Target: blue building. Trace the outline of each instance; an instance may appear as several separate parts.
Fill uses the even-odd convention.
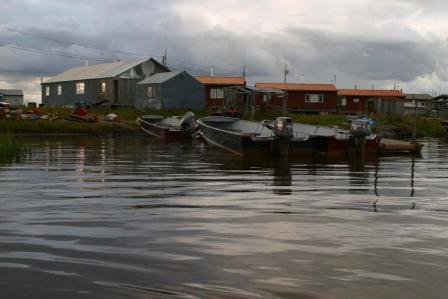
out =
[[[185,71],[180,71],[176,72],[166,72],[155,74],[138,83],[137,84],[137,88],[135,104],[136,108],[166,109],[185,109],[200,110],[204,109],[205,104],[204,95],[204,85]]]

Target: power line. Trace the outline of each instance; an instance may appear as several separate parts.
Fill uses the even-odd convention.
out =
[[[86,56],[76,55],[72,54],[68,54],[63,52],[56,51],[56,52],[48,50],[39,49],[33,48],[28,48],[11,45],[7,43],[3,42],[0,42],[0,47],[4,47],[9,48],[25,51],[42,54],[58,56],[70,58],[74,58],[78,59],[95,61],[102,62],[111,62],[114,60],[110,59],[103,59]]]
[[[135,56],[153,56],[148,53],[136,53],[124,51],[117,50],[113,50],[104,48],[95,47],[81,44],[64,40],[57,39],[41,35],[28,32],[15,29],[0,25],[1,28],[10,31],[34,37],[51,41],[68,45],[75,45],[86,48],[91,49],[110,52],[119,54],[123,54]]]

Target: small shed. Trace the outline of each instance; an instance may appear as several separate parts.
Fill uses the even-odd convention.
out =
[[[204,86],[197,80],[185,71],[180,71],[176,72],[167,72],[159,73],[145,79],[137,84],[135,104],[136,108],[147,108],[159,110],[172,109],[183,109],[200,110],[204,109]]]
[[[284,115],[287,111],[288,97],[288,93],[282,90],[271,88],[262,88],[250,86],[236,86],[224,87],[224,98],[226,101],[225,105],[235,107],[244,113],[250,112],[255,113],[255,110],[266,111],[275,111],[273,110],[282,111]]]
[[[0,102],[5,102],[10,104],[11,105],[23,105],[24,103],[24,95],[22,90],[14,89],[0,89]]]

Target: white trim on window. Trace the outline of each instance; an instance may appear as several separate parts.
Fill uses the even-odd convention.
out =
[[[78,95],[83,95],[85,92],[85,83],[83,82],[76,82],[75,90],[75,94]]]
[[[50,96],[50,87],[48,84],[45,88],[45,94],[46,96]]]
[[[106,89],[107,85],[106,82],[101,82],[101,93],[106,93]]]
[[[213,99],[223,99],[224,97],[224,90],[221,88],[211,88],[210,91],[210,98]]]
[[[58,96],[62,95],[62,86],[63,85],[59,84],[57,86],[57,94]]]
[[[308,103],[323,103],[324,101],[324,95],[322,94],[305,94],[305,102]]]

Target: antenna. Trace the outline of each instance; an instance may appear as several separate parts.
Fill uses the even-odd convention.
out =
[[[165,35],[165,48],[164,55],[162,59],[162,63],[164,67],[167,67],[167,32]]]
[[[164,67],[167,67],[167,51],[165,48],[164,56],[162,58],[162,63]]]
[[[214,77],[214,65],[211,65],[210,68],[210,76],[213,77]]]
[[[245,64],[243,64],[243,72],[242,75],[244,79],[246,76],[246,71]]]
[[[284,83],[286,83],[286,79],[288,74],[289,74],[289,71],[287,67],[287,64],[285,64],[284,73]]]

